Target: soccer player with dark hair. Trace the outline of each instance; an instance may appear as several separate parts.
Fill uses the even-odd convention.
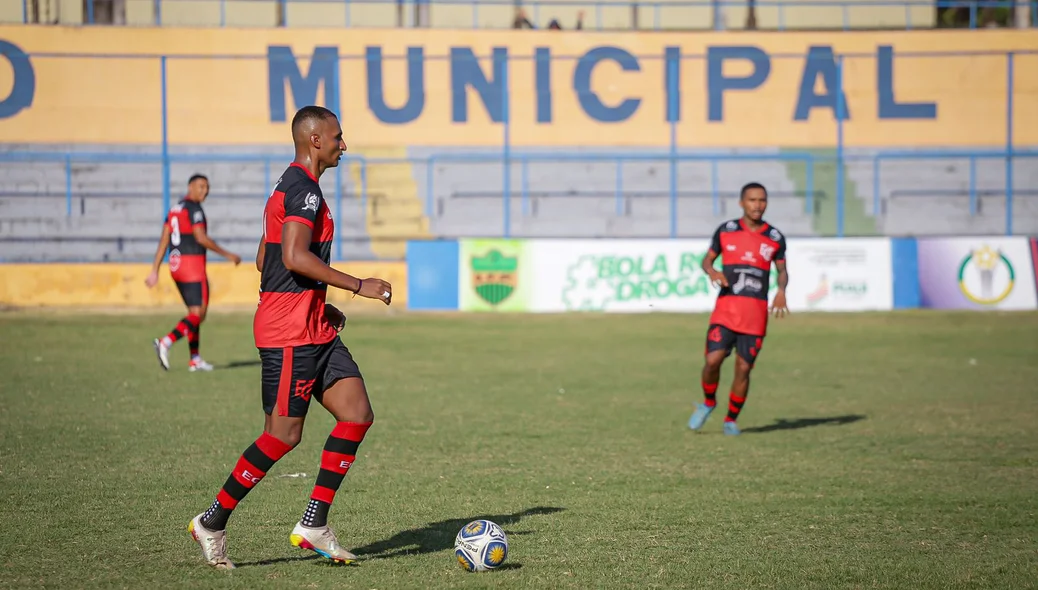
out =
[[[169,270],[189,313],[162,339],[155,339],[153,344],[161,366],[165,370],[169,370],[169,351],[173,344],[184,337],[188,338],[190,352],[189,371],[211,371],[213,367],[199,355],[200,327],[206,316],[209,296],[209,286],[206,274],[206,251],[211,250],[230,260],[237,266],[241,261],[240,257],[222,248],[206,232],[207,223],[202,204],[209,194],[209,183],[206,176],[197,173],[188,180],[188,191],[185,197],[169,210],[153,263],[152,269],[145,282],[150,289],[158,282],[158,273],[167,249],[169,254]]]
[[[325,302],[328,285],[390,305],[393,286],[379,278],[360,279],[336,270],[328,264],[335,233],[333,219],[317,180],[329,168],[336,167],[346,148],[337,116],[326,108],[308,105],[295,114],[291,126],[296,158],[279,178],[266,204],[263,216],[263,233],[257,257],[257,268],[261,270],[260,302],[254,318],[254,338],[262,362],[262,406],[266,415],[262,435],[245,450],[210,507],[190,521],[189,532],[201,547],[205,562],[219,569],[234,569],[226,550],[226,524],[233,510],[283,456],[299,444],[311,398],[318,400],[337,421],[325,444],[313,490],[302,517],[290,534],[290,543],[340,563],[352,563],[357,557],[343,548],[327,522],[329,508],[374,418],[361,371],[338,335],[345,322],[345,315]]]
[[[705,400],[697,406],[688,423],[692,430],[700,430],[716,406],[716,396],[722,364],[733,348],[737,351],[734,377],[729,396],[728,412],[723,425],[723,432],[728,436],[742,433],[735,423],[748,395],[750,373],[760,352],[766,332],[769,314],[768,299],[771,265],[778,269],[777,290],[770,310],[779,318],[788,313],[785,292],[788,282],[786,262],[786,239],[779,230],[762,220],[767,206],[767,190],[760,183],[748,183],[741,189],[740,204],[744,212],[742,218],[725,222],[714,233],[710,248],[702,263],[703,270],[715,285],[721,287],[708,327],[702,381]],[[723,271],[717,271],[713,265],[719,255],[722,259]]]

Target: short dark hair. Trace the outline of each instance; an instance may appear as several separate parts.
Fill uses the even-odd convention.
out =
[[[310,105],[301,108],[297,111],[293,118],[291,127],[293,135],[300,124],[309,121],[318,121],[330,117],[337,118],[334,112],[324,107],[314,105]]]
[[[753,189],[759,189],[763,191],[766,198],[768,195],[767,189],[761,184],[757,182],[750,182],[743,186],[740,192],[740,200],[744,197],[747,191]]]
[[[200,180],[198,179],[204,180],[208,183],[208,177],[200,173],[196,173],[190,177],[188,181],[188,185],[192,184],[195,180]]]

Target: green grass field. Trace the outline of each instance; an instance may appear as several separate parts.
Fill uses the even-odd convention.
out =
[[[330,523],[344,544],[366,558],[356,567],[334,567],[290,547],[287,536],[305,507],[332,418],[316,403],[300,446],[280,462],[234,513],[228,531],[233,573],[209,570],[186,530],[189,519],[209,505],[239,455],[260,433],[259,368],[251,334],[251,315],[216,311],[203,328],[203,353],[218,369],[206,375],[186,372],[187,343],[175,346],[171,373],[160,371],[149,341],[174,326],[179,314],[143,315],[0,314],[0,587],[459,588],[988,588],[1004,590],[1038,586],[1038,313],[909,313],[795,316],[772,323],[741,420],[744,436],[721,436],[721,411],[696,435],[685,424],[698,399],[705,315],[418,316],[353,316],[343,336],[366,374],[377,418],[332,508]],[[507,569],[483,574],[464,573],[452,557],[453,538],[463,523],[485,516],[504,526],[511,542]],[[727,364],[719,396],[725,406],[731,364]]]

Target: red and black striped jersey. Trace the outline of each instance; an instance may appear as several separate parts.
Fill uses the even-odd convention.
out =
[[[193,231],[196,226],[205,227],[207,222],[204,212],[200,203],[184,198],[169,210],[164,226],[170,230],[170,240],[168,248],[169,260],[168,264],[172,277],[179,282],[195,282],[204,280],[205,276],[206,248],[195,239]]]
[[[733,331],[745,334],[761,336],[766,335],[768,316],[768,296],[772,263],[784,261],[786,252],[786,239],[779,230],[765,223],[756,231],[748,230],[742,219],[726,221],[715,231],[709,250],[722,259],[723,273],[730,285],[721,289],[709,323],[723,325]]]
[[[318,182],[307,169],[294,162],[284,172],[277,182],[265,206],[263,217],[264,254],[260,285],[260,300],[254,319],[254,337],[258,348],[274,348],[327,343],[336,337],[337,330],[326,318],[324,309],[327,285],[288,270],[282,260],[282,231],[285,223],[296,222],[310,227],[312,231],[310,251],[324,262],[329,264],[334,233],[334,222]]]

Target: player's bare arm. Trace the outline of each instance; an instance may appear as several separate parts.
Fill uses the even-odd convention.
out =
[[[208,250],[213,251],[231,261],[237,266],[241,261],[240,256],[230,252],[220,246],[208,236],[204,225],[196,225],[192,228],[192,232],[197,242]]]
[[[265,252],[265,239],[261,236],[259,242],[256,256],[255,261],[257,271],[262,272]]]
[[[729,284],[723,273],[714,267],[714,263],[718,255],[718,254],[712,251],[708,251],[702,262],[702,270],[710,279],[715,286],[722,287],[728,287]]]
[[[381,279],[373,278],[360,279],[339,271],[326,264],[308,249],[312,239],[312,229],[301,222],[287,221],[283,224],[282,235],[282,257],[284,266],[290,271],[341,289],[346,290],[367,298],[380,300],[389,306],[392,296],[392,287],[390,283]]]
[[[153,262],[151,271],[144,282],[148,288],[154,287],[158,281],[158,273],[170,241],[171,231],[168,225],[164,225],[163,230]]]
[[[777,284],[777,291],[772,303],[771,311],[778,317],[782,317],[788,313],[788,309],[786,301],[786,287],[788,284],[788,276],[786,260],[774,262],[778,271]]]

